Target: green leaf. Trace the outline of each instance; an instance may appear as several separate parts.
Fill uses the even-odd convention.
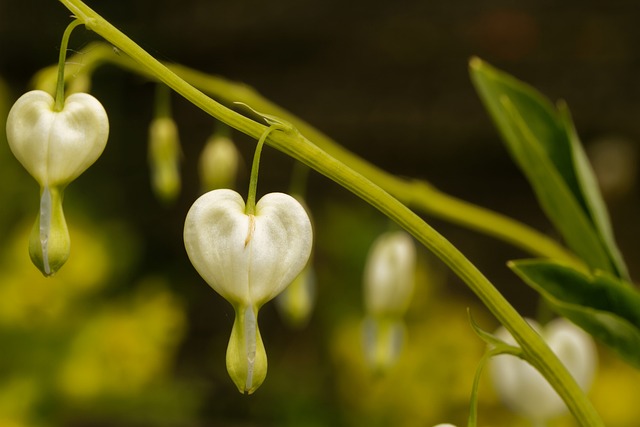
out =
[[[558,110],[545,98],[533,88],[475,58],[471,62],[471,76],[481,98],[497,126],[511,154],[531,184],[543,210],[571,248],[593,269],[604,270],[626,278],[626,267],[615,244],[608,216],[594,176],[580,143],[565,105],[561,104]]]
[[[625,279],[629,279],[628,271],[624,261],[615,240],[609,216],[596,179],[593,170],[585,153],[576,131],[567,105],[563,102],[558,102],[558,109],[560,118],[564,126],[571,147],[571,151],[576,174],[583,198],[588,210],[591,219],[596,229],[599,233],[619,276]]]
[[[510,268],[528,284],[546,299],[552,309],[573,322],[620,354],[625,360],[640,369],[640,293],[629,284],[605,272],[597,272],[593,274],[587,274],[567,265],[548,260],[522,260],[509,263]]]

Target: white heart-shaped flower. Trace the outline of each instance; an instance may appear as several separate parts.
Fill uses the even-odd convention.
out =
[[[6,121],[7,138],[13,154],[42,187],[64,186],[77,177],[98,159],[105,148],[109,131],[108,117],[103,107],[97,99],[87,93],[75,93],[66,98],[63,109],[59,112],[54,109],[55,99],[45,91],[35,90],[26,93],[17,100],[11,109]]]
[[[491,367],[493,382],[498,393],[507,406],[531,420],[536,421],[543,421],[559,415],[567,410],[563,401],[539,372],[528,363],[514,356],[508,355],[498,355],[491,360]],[[528,320],[529,324],[539,332],[552,350],[564,364],[583,390],[588,390],[594,377],[597,364],[597,355],[595,346],[592,337],[576,326],[563,318],[559,318],[547,324],[545,328],[541,328],[535,321]],[[501,327],[496,331],[495,336],[508,343],[515,345],[515,341],[505,328]]]
[[[234,306],[235,317],[226,357],[227,370],[241,393],[252,394],[266,378],[267,359],[257,322],[258,309],[285,289],[304,268],[310,256],[312,245],[312,227],[309,217],[301,204],[292,197],[281,193],[269,193],[257,202],[253,215],[246,213],[245,201],[233,190],[221,189],[208,192],[199,198],[190,209],[185,220],[184,239],[187,253],[194,267],[210,286]]]
[[[184,231],[184,240],[187,253],[195,269],[213,289],[235,306],[252,306],[259,307],[283,291],[303,269],[310,255],[312,246],[312,227],[308,216],[302,205],[291,196],[281,193],[270,193],[261,198],[256,205],[254,215],[245,214],[245,202],[239,194],[232,190],[221,189],[209,192],[198,198],[187,214]]]

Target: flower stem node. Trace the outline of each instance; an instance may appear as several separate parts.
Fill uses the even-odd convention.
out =
[[[243,199],[237,192],[227,189],[221,189],[208,192],[196,200],[186,216],[184,231],[184,240],[187,253],[195,269],[212,288],[231,303],[236,313],[234,324],[227,352],[227,369],[241,393],[251,393],[256,390],[265,378],[267,366],[266,358],[257,323],[257,314],[260,307],[283,291],[303,269],[309,258],[312,246],[312,229],[309,217],[302,205],[291,196],[281,193],[270,193],[261,198],[256,205],[253,213],[248,213]]]
[[[94,163],[104,150],[108,138],[109,126],[106,112],[98,100],[86,93],[77,93],[67,97],[60,110],[56,110],[54,98],[45,91],[35,90],[22,95],[15,103],[8,114],[6,126],[8,143],[14,155],[40,185],[40,206],[39,213],[30,237],[29,252],[33,262],[45,276],[53,275],[67,260],[70,250],[70,240],[62,206],[63,194],[67,185]]]

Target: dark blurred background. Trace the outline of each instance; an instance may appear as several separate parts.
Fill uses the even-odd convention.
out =
[[[580,1],[406,1],[388,2],[209,0],[156,1],[93,1],[88,4],[159,59],[176,62],[247,84],[340,142],[347,148],[394,174],[423,178],[450,194],[515,217],[545,232],[554,234],[521,174],[512,163],[468,78],[467,63],[474,54],[539,89],[552,100],[567,100],[580,135],[601,174],[625,168],[624,180],[604,189],[617,237],[633,277],[639,277],[640,200],[635,183],[635,163],[640,135],[640,55],[639,6],[633,1],[590,2]],[[270,304],[263,309],[261,324],[271,364],[267,381],[253,398],[237,394],[224,369],[224,353],[233,315],[232,308],[205,285],[188,263],[181,241],[184,214],[200,192],[196,167],[198,155],[214,124],[210,118],[176,96],[172,104],[184,151],[183,190],[176,204],[168,208],[155,200],[150,189],[146,159],[147,128],[153,113],[154,84],[108,65],[94,74],[92,91],[108,110],[112,128],[108,147],[101,159],[67,191],[68,215],[106,239],[106,261],[116,273],[104,277],[105,286],[74,301],[91,308],[131,298],[148,277],[162,277],[162,290],[175,298],[181,332],[171,348],[175,357],[166,363],[167,401],[183,387],[191,403],[175,404],[174,418],[157,408],[169,407],[138,390],[137,399],[94,394],[96,401],[55,397],[56,380],[52,380],[25,411],[24,425],[238,425],[427,425],[447,419],[464,424],[468,387],[456,395],[430,396],[437,381],[424,380],[421,386],[388,384],[337,378],[345,366],[342,341],[353,344],[351,363],[357,365],[359,341],[346,338],[360,312],[360,274],[369,243],[389,225],[382,216],[325,178],[310,174],[307,200],[316,221],[317,241],[315,260],[319,284],[317,313],[305,331],[286,332]],[[34,72],[57,61],[59,41],[70,13],[56,0],[0,0],[0,77],[5,81],[8,106],[28,87]],[[437,219],[426,219],[461,249],[526,314],[535,312],[535,297],[504,268],[505,260],[528,256],[517,249]],[[465,306],[478,304],[463,285],[424,252],[420,258],[440,284],[418,294],[430,300],[416,305],[410,315],[409,329],[436,325],[441,316],[453,316],[465,331]],[[37,187],[4,148],[1,165],[14,179],[2,183],[3,222],[0,237],[4,248],[12,247],[18,224],[31,221],[37,209]],[[271,149],[264,150],[259,192],[287,191],[293,162]],[[77,50],[99,37],[80,28],[72,36],[70,48]],[[237,133],[233,136],[248,166],[253,153],[254,142]],[[482,347],[478,342],[463,373],[455,371],[469,383]],[[403,398],[417,404],[387,402],[387,390],[412,391]],[[490,396],[485,403],[497,423],[505,417]],[[238,190],[245,195],[249,172],[246,165],[238,177]],[[70,326],[59,340],[73,341],[79,332]],[[34,352],[41,341],[23,344],[5,324],[6,332]],[[425,399],[442,403],[420,411]],[[405,360],[407,378],[414,376],[413,365]],[[426,340],[422,349],[439,347]],[[487,316],[487,329],[496,324]],[[459,332],[475,341],[470,331]],[[122,233],[111,233],[105,223]],[[26,250],[11,257],[26,257]],[[17,369],[12,361],[4,369]]]

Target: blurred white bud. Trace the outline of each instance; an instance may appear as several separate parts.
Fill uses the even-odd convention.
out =
[[[408,307],[410,302],[414,287],[415,277],[416,254],[415,245],[410,235],[403,231],[385,233],[377,238],[369,252],[364,273],[364,299],[366,312],[373,316],[385,315],[402,316]]]
[[[378,237],[371,247],[366,263],[364,274],[364,304],[367,315],[363,325],[364,348],[366,360],[375,373],[384,373],[395,364],[400,354],[405,336],[405,326],[402,318],[409,305],[414,288],[416,261],[416,254],[415,245],[410,235],[403,231],[385,233]]]
[[[202,187],[204,191],[208,191],[223,188],[233,188],[234,186],[240,162],[240,155],[234,143],[229,137],[221,135],[214,134],[207,141],[199,159],[199,171]]]
[[[491,359],[490,364],[493,382],[498,393],[503,402],[514,411],[534,422],[541,422],[562,414],[567,411],[566,405],[540,373],[528,363],[512,355],[500,355]],[[559,318],[549,323],[545,328],[541,328],[535,321],[528,320],[529,324],[540,333],[551,349],[567,368],[582,389],[586,391],[591,385],[597,365],[597,355],[595,345],[590,335],[563,318]],[[516,344],[509,332],[503,326],[494,333],[497,337],[510,344]]]

